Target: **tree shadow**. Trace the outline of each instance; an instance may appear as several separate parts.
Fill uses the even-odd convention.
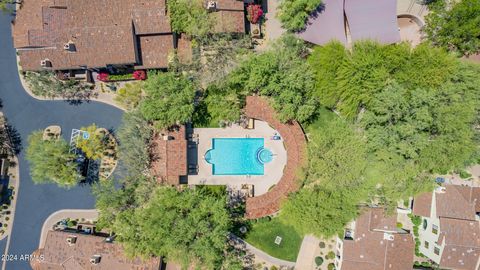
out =
[[[20,134],[12,125],[8,123],[7,119],[5,118],[6,123],[5,124],[5,132],[9,139],[7,141],[8,146],[11,151],[16,155],[20,153],[22,149],[22,142]]]

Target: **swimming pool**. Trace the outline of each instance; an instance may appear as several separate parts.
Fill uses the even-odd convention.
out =
[[[269,149],[264,148],[264,138],[212,138],[212,149],[208,150],[205,155],[205,160],[212,165],[212,175],[264,175],[264,164],[270,162],[272,159],[272,154]]]

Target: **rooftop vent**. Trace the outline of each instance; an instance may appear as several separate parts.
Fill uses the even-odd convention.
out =
[[[394,236],[393,234],[385,233],[384,232],[384,236],[383,239],[385,240],[392,241],[394,240]]]
[[[75,52],[76,51],[76,47],[74,43],[72,41],[68,41],[70,42],[64,44],[64,50],[71,52]]]
[[[77,237],[75,236],[68,236],[66,240],[67,243],[71,246],[75,244],[77,239]]]
[[[43,59],[45,60],[41,60],[40,65],[45,68],[49,68],[52,67],[52,62],[48,59]]]
[[[207,3],[207,7],[206,7],[209,12],[215,12],[217,9],[217,2],[215,1],[208,1]]]
[[[93,255],[90,259],[90,263],[94,265],[95,265],[99,264],[101,259],[101,255]]]

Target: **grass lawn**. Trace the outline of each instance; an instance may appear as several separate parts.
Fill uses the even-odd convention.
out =
[[[275,218],[270,221],[266,220],[261,220],[252,224],[250,231],[249,231],[245,240],[252,245],[274,257],[285,260],[295,262],[300,248],[303,237],[295,231],[293,227],[281,223],[278,219]],[[280,246],[274,243],[276,236],[280,236],[282,239]]]

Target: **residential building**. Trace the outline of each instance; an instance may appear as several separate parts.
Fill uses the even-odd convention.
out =
[[[419,229],[419,236],[420,244],[419,251],[437,264],[442,268],[451,269],[474,270],[479,268],[480,262],[479,258],[480,252],[480,230],[478,214],[480,211],[480,187],[475,187],[456,185],[447,185],[439,187],[433,192],[421,194],[414,199],[413,214],[422,217],[422,222]]]
[[[344,270],[411,270],[413,265],[414,243],[412,235],[402,229],[397,228],[397,215],[387,216],[383,208],[365,208],[363,213],[354,221],[349,225],[345,232],[343,239],[338,238],[337,240],[335,264],[337,269]]]
[[[165,0],[25,0],[21,2],[12,26],[14,45],[18,52],[21,68],[26,71],[38,71],[42,70],[63,71],[65,76],[69,71],[73,76],[78,73],[83,75],[88,71],[103,69],[111,71],[118,69],[160,69],[167,68],[170,56],[176,52],[181,61],[188,62],[192,56],[190,41],[182,35],[173,34]],[[215,18],[215,32],[245,32],[244,7],[243,1],[231,0],[214,1],[215,10],[208,9]],[[207,0],[204,7],[208,8]]]
[[[64,231],[49,231],[46,239],[45,246],[35,251],[31,257],[30,264],[34,270],[57,270],[70,269],[125,270],[135,269],[138,270],[161,270],[161,258],[154,258],[144,261],[139,258],[130,259],[124,254],[124,250],[122,246],[109,238],[93,235],[81,234]]]

